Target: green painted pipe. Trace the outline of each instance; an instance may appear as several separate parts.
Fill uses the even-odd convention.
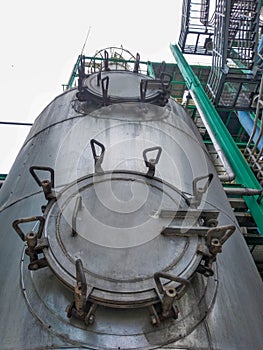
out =
[[[236,180],[241,186],[250,188],[261,189],[260,185],[232,137],[225,126],[217,111],[206,94],[200,82],[185,59],[181,51],[177,45],[172,45],[171,43],[170,48],[177,62],[179,68],[186,82],[188,89],[193,91],[200,107],[216,140],[222,149],[236,175]],[[248,197],[244,196],[244,199],[256,223],[262,234],[263,234],[263,203],[257,203],[258,196]]]

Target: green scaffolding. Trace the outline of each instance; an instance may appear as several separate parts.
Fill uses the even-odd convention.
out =
[[[169,46],[187,85],[188,89],[194,93],[199,104],[215,137],[226,156],[236,176],[236,182],[242,187],[261,189],[260,185],[254,174],[247,163],[241,152],[223,122],[214,106],[209,99],[204,90],[201,83],[194,73],[190,66],[187,62],[177,44]],[[262,197],[257,196],[244,196],[244,199],[262,235],[263,233],[263,208]]]

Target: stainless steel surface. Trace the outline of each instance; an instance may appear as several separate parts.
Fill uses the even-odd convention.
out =
[[[171,99],[164,107],[142,102],[118,103],[103,107],[76,100],[77,90],[73,89],[57,97],[37,118],[0,192],[1,248],[0,262],[1,270],[1,297],[0,348],[4,350],[23,349],[157,349],[262,349],[263,303],[262,283],[227,199],[223,188],[194,124],[184,110]],[[11,226],[16,219],[42,216],[46,219],[42,237],[46,239],[42,245],[30,244],[30,250]],[[144,150],[162,149],[150,174],[144,158]],[[39,232],[35,221],[21,222],[22,233]],[[96,166],[90,140],[95,140],[106,148],[97,151],[100,168]],[[212,266],[214,274],[207,277],[197,272],[201,262]],[[37,259],[45,259],[49,266],[29,270],[28,266],[37,256]],[[48,179],[55,187],[44,193],[41,186]],[[222,227],[234,227],[236,232],[226,241],[229,231],[224,233]],[[30,174],[33,165],[39,184]],[[50,177],[49,167],[54,169],[54,182]],[[147,154],[147,160],[156,159],[156,154]],[[176,233],[169,235],[162,233],[170,230]],[[207,185],[208,174],[212,181]]]

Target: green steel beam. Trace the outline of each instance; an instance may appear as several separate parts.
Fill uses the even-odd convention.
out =
[[[148,62],[147,65],[147,71],[149,76],[155,79],[155,74],[152,62]]]
[[[194,92],[198,103],[202,110],[206,118],[210,128],[226,156],[236,175],[236,181],[245,187],[252,188],[261,189],[260,185],[239,149],[228,131],[214,106],[210,101],[203,88],[199,80],[196,76],[187,62],[178,46],[170,44],[171,51],[186,82],[188,89]],[[262,234],[263,234],[263,203],[257,203],[258,196],[251,196],[253,197],[244,196],[244,199],[255,221]]]
[[[236,141],[238,142],[235,142],[239,149],[240,148],[245,148],[247,144],[247,142],[242,142]],[[204,140],[204,143],[207,144],[212,144],[212,141],[210,140]]]
[[[227,120],[226,120],[225,124],[228,128],[228,126],[231,118],[232,112],[231,110],[228,114]]]
[[[73,69],[70,77],[68,82],[66,86],[68,90],[69,89],[71,88],[76,77],[78,73],[78,69],[80,65],[81,59],[81,57],[83,56],[79,55]]]

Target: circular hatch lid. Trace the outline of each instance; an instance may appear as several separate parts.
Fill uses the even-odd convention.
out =
[[[112,103],[121,102],[126,102],[141,101],[141,94],[145,92],[144,101],[149,102],[159,98],[160,92],[157,86],[151,86],[147,83],[153,82],[155,80],[148,76],[142,74],[129,71],[119,70],[115,70],[113,71],[104,71],[97,73],[92,74],[83,80],[83,86],[90,95],[96,99],[103,100],[107,95],[107,101]]]
[[[45,234],[49,242],[49,247],[44,249],[45,256],[50,266],[57,276],[68,286],[72,288],[76,285],[76,261],[81,258],[89,292],[89,299],[98,303],[119,307],[136,307],[153,303],[157,300],[156,286],[153,275],[157,272],[164,271],[187,280],[193,275],[200,262],[201,258],[196,252],[200,240],[198,236],[189,238],[181,236],[169,237],[162,234],[163,228],[175,223],[175,218],[162,217],[159,213],[163,210],[171,210],[176,212],[180,209],[188,209],[185,200],[177,189],[157,178],[147,178],[144,174],[128,172],[112,172],[95,175],[91,175],[81,179],[67,187],[47,210],[46,217]],[[194,222],[188,222],[186,217],[184,223],[192,226]]]

